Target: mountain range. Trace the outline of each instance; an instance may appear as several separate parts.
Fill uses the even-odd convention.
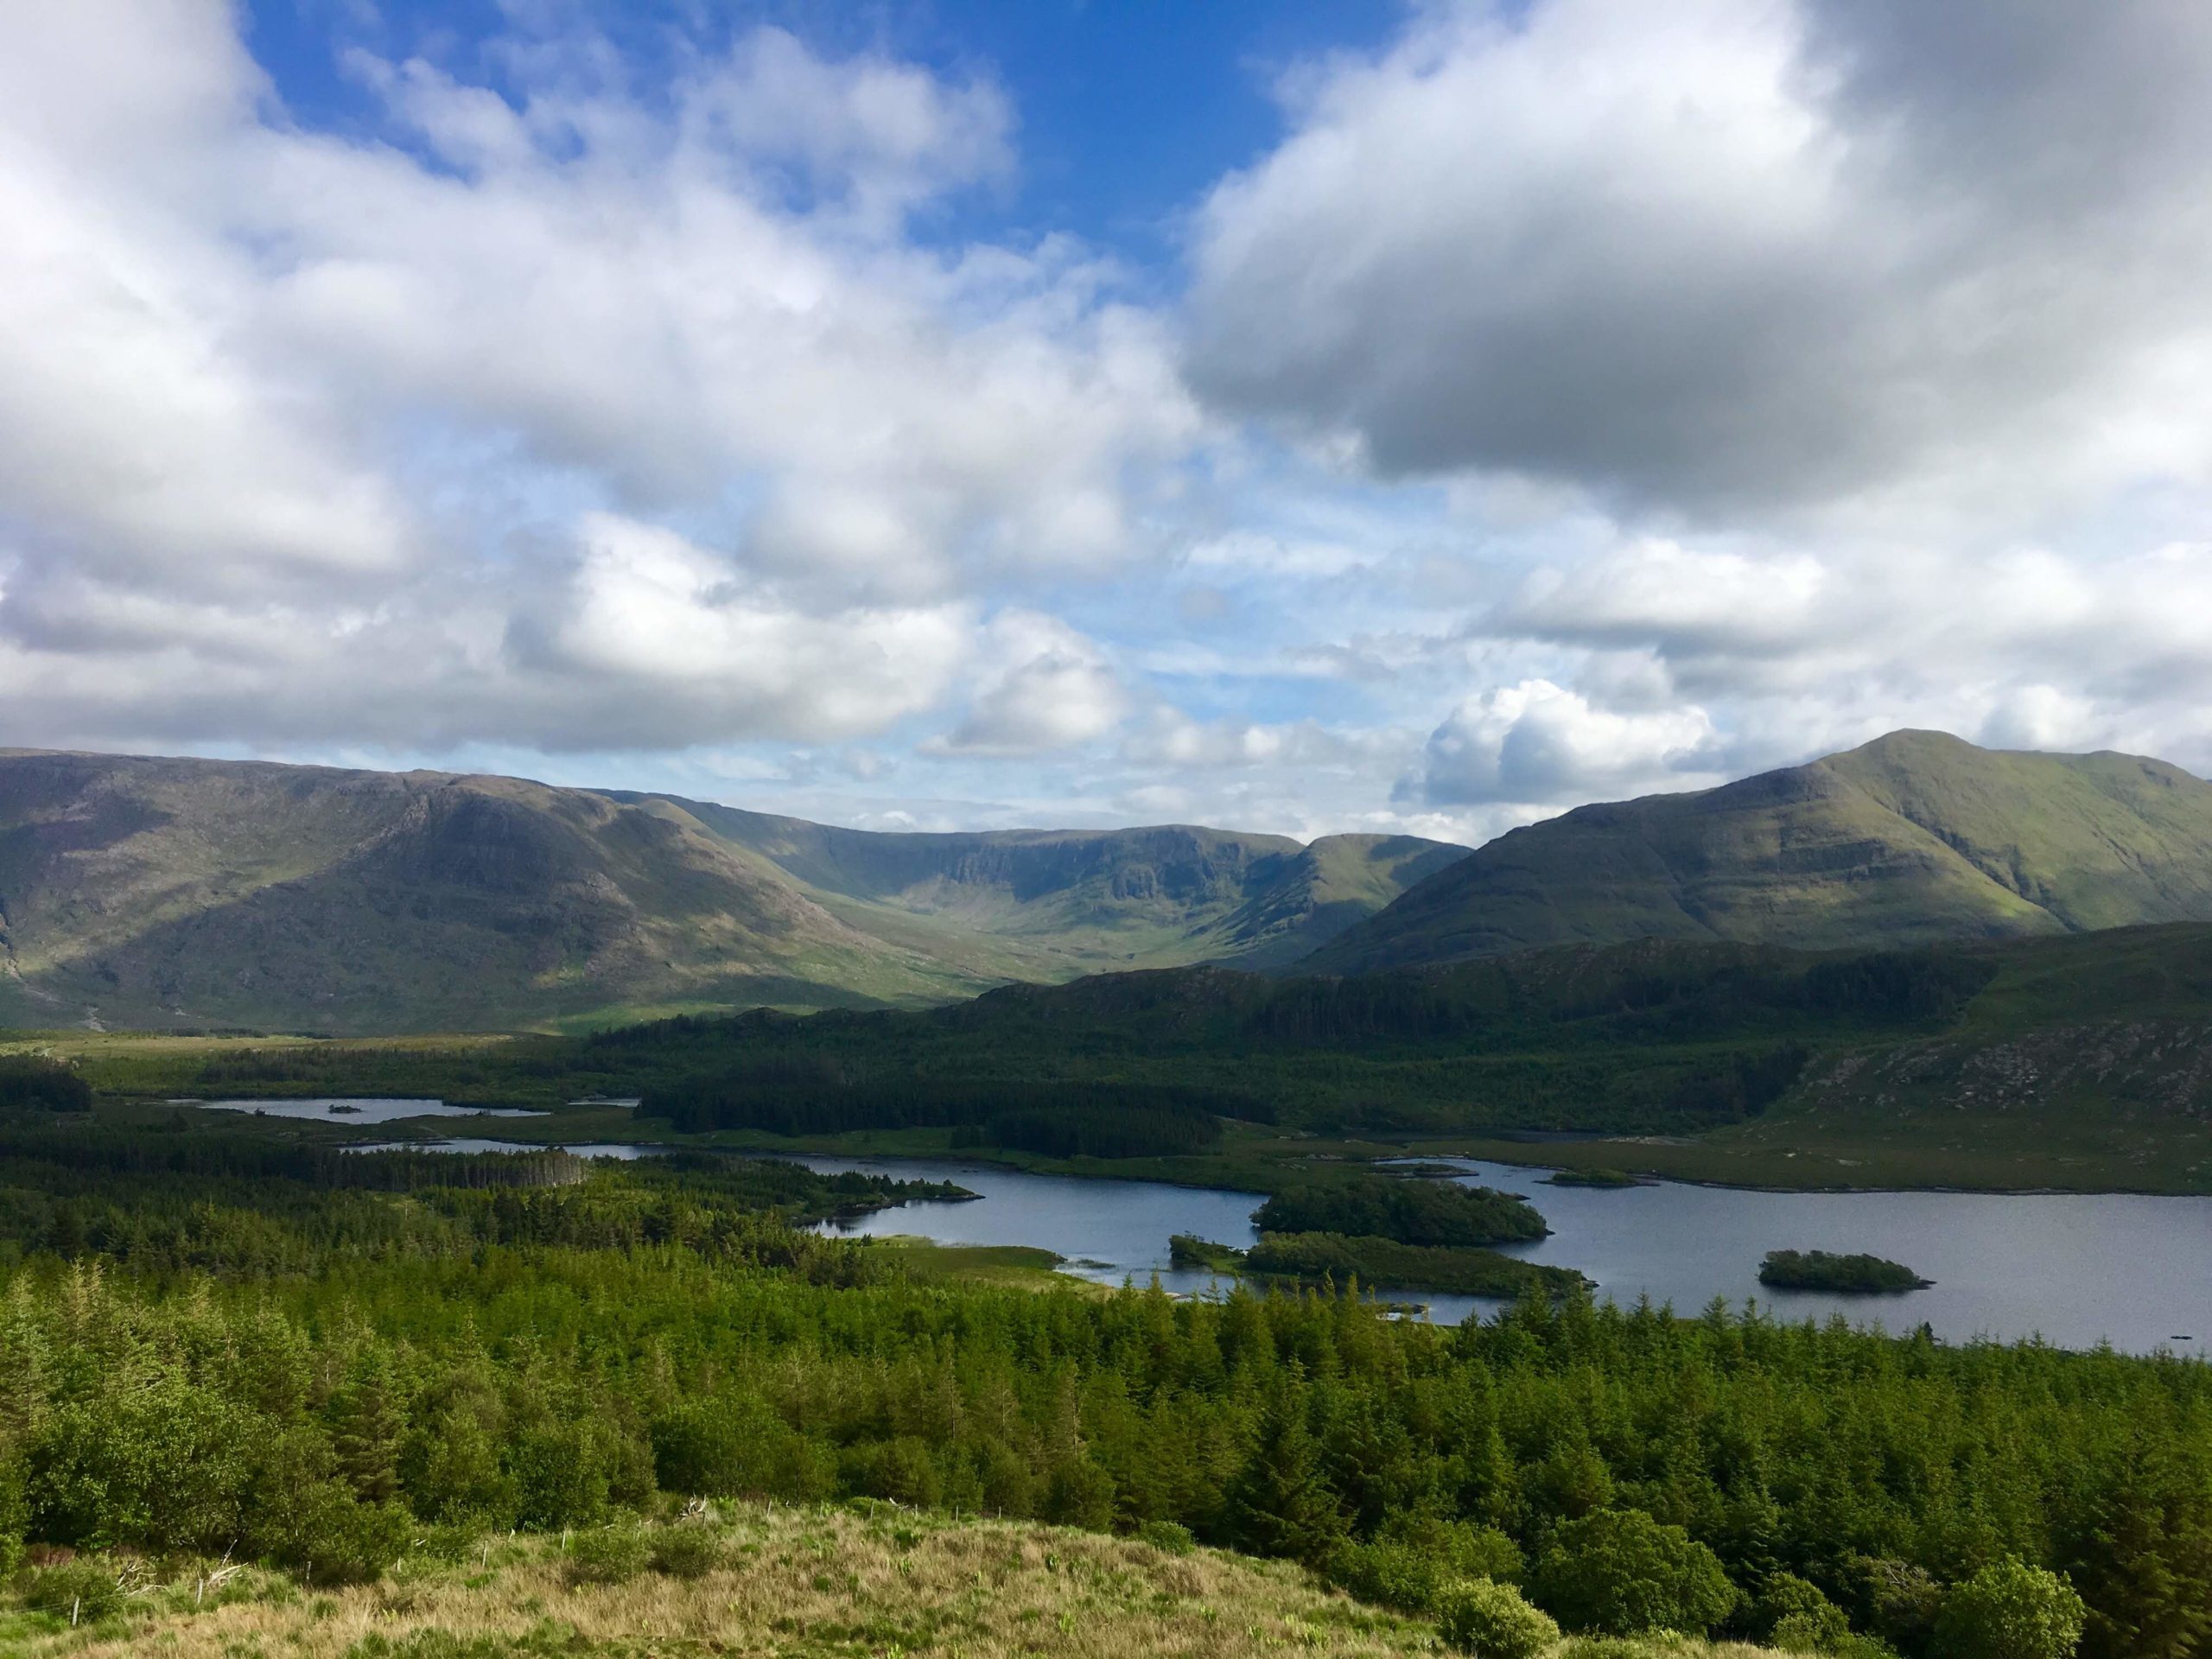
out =
[[[2212,918],[2212,785],[2164,761],[2107,752],[2076,755],[1986,750],[1939,732],[1899,731],[1850,751],[1704,791],[1586,806],[1503,836],[1408,891],[1374,917],[1324,944],[1300,971],[1354,974],[1570,944],[1609,944],[1640,938],[1751,943],[1818,950],[1910,945],[1942,940],[2050,936],[2128,925]]]
[[[1840,950],[2077,932],[2144,923],[2212,919],[2212,785],[2154,759],[1986,751],[1942,734],[1901,731],[1853,751],[1703,791],[1586,806],[1470,849],[1411,836],[1332,836],[1313,842],[1187,826],[905,835],[843,829],[668,795],[563,788],[510,778],[31,751],[0,751],[0,1024],[392,1032],[510,1028],[719,1006],[908,1006],[954,1001],[999,983],[1211,962],[1342,976],[1556,946],[1661,938]]]
[[[1294,960],[1467,850],[1414,837],[1338,835],[1312,842],[1186,827],[929,835],[849,830],[667,796],[558,788],[512,778],[365,772],[260,763],[16,751],[0,753],[0,1023],[34,1027],[257,1027],[354,1033],[497,1028],[707,1006],[911,1004],[949,1001],[1009,980],[1056,981],[1100,969],[1227,959],[1262,966]]]

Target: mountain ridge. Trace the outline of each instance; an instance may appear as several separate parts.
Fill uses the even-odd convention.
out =
[[[1728,940],[1818,950],[2083,931],[2132,925],[2212,918],[2212,785],[2164,761],[2106,751],[2081,755],[1982,749],[1946,734],[1904,730],[1842,753],[1702,791],[1592,804],[1510,832],[1415,886],[1297,964],[1297,971],[1354,974],[1570,943],[1606,944],[1638,937]]]
[[[1093,969],[1229,957],[1287,961],[1465,849],[1398,838],[1327,838],[1316,844],[1187,826],[908,836],[840,829],[658,793],[561,788],[520,778],[17,749],[0,752],[0,1020],[19,1025],[252,1026],[353,1031],[508,1028],[560,1019],[748,1003],[819,1007],[941,1002],[1015,979],[1058,980]]]

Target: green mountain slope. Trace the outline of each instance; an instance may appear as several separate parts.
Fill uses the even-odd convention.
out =
[[[1464,849],[1424,842],[1344,836],[1314,843],[1189,828],[938,836],[868,834],[673,798],[564,789],[512,779],[30,752],[0,753],[0,1021],[16,1025],[247,1026],[351,1032],[499,1028],[613,1011],[766,1003],[810,1007],[944,1001],[1011,979],[1059,980],[1091,969],[1243,956],[1277,961],[1304,953]]]
[[[1353,973],[1567,943],[1605,943],[1638,938],[1730,940],[1819,950],[1904,944],[1947,938],[2029,937],[2139,924],[2212,918],[2212,785],[2162,761],[2106,753],[2080,756],[1986,751],[1941,733],[1900,732],[1845,753],[1704,791],[1589,806],[1508,834],[1422,882],[1301,963],[1301,970]]]

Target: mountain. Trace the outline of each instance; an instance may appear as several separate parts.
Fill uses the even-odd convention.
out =
[[[1941,733],[1903,731],[1840,754],[1707,791],[1589,806],[1507,834],[1421,882],[1300,963],[1300,971],[1351,974],[1558,944],[1649,938],[1734,941],[1818,950],[1897,945],[1942,939],[2056,935],[2131,925],[2212,918],[2212,785],[2160,760],[2105,752],[2082,755],[1987,751]]]
[[[812,1007],[942,1001],[1010,980],[1062,980],[1090,970],[1230,957],[1270,964],[1301,956],[1466,849],[1407,837],[1336,836],[1313,842],[1176,826],[1123,830],[891,835],[844,830],[666,796],[571,789],[495,777],[15,751],[0,753],[0,1022],[28,1026],[251,1027],[356,1032],[499,1028],[648,1009],[760,1003]]]

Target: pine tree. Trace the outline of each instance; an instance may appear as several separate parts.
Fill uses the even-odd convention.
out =
[[[372,1351],[357,1360],[346,1386],[331,1400],[332,1441],[340,1472],[363,1502],[384,1503],[398,1491],[397,1452],[406,1427],[396,1401],[389,1364],[382,1354]]]
[[[1345,1535],[1345,1523],[1338,1498],[1323,1470],[1321,1447],[1307,1427],[1303,1392],[1294,1382],[1286,1380],[1272,1391],[1261,1421],[1257,1440],[1228,1500],[1228,1522],[1237,1547],[1255,1554],[1314,1561],[1323,1559]]]

